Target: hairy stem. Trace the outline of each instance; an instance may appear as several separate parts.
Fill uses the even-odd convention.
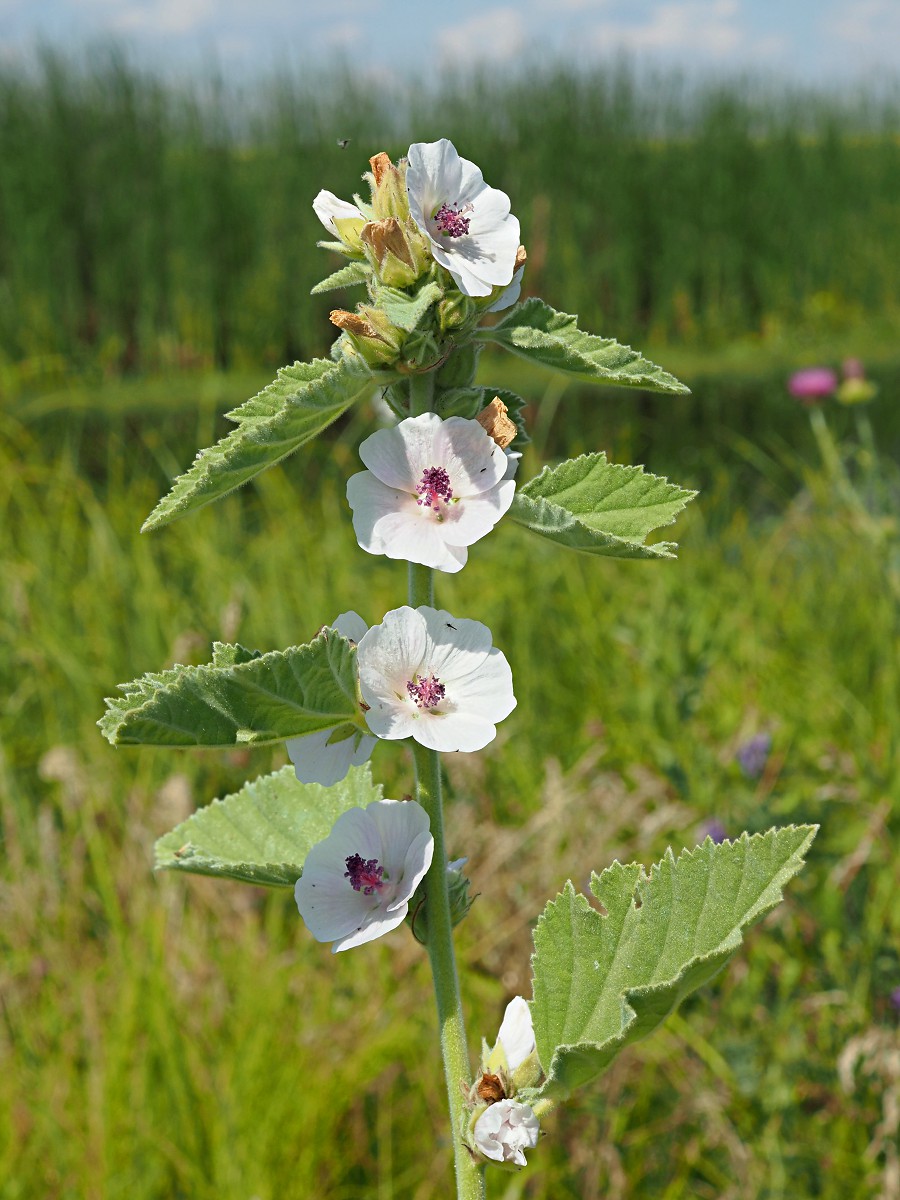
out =
[[[427,947],[433,975],[439,1020],[441,1046],[449,1103],[458,1200],[484,1200],[484,1172],[472,1159],[461,1139],[461,1128],[465,1112],[464,1090],[471,1084],[470,1064],[453,947],[451,912],[447,883],[447,857],[444,838],[439,754],[413,742],[413,755],[415,764],[417,799],[429,814],[431,831],[435,843],[433,863],[425,879],[427,924]]]
[[[466,1112],[464,1091],[471,1083],[470,1063],[454,953],[443,818],[440,759],[438,753],[413,742],[417,800],[428,812],[434,844],[433,863],[425,879],[425,899],[427,918],[427,947],[433,975],[440,1031],[440,1039],[449,1103],[458,1200],[485,1200],[483,1170],[472,1159],[461,1139],[461,1128]],[[408,597],[409,606],[434,605],[434,570],[410,562]],[[432,410],[434,397],[434,374],[410,377],[410,411],[413,416]]]

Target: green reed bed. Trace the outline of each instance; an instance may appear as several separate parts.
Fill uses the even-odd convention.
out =
[[[304,932],[292,899],[208,880],[152,876],[152,840],[194,808],[276,762],[278,751],[172,754],[110,749],[94,726],[110,681],[169,662],[204,661],[210,640],[229,637],[263,649],[309,638],[321,616],[351,601],[369,617],[396,591],[397,564],[359,561],[343,498],[344,479],[357,466],[340,435],[322,441],[323,454],[296,458],[192,522],[142,537],[135,526],[159,492],[146,463],[175,470],[203,437],[162,422],[152,437],[124,421],[91,429],[90,475],[76,466],[84,442],[42,439],[17,419],[5,417],[0,452],[0,632],[5,705],[0,728],[3,856],[0,913],[0,1198],[170,1198],[424,1200],[442,1195],[442,1170],[421,1173],[421,1146],[440,1131],[442,1083],[430,1057],[434,1018],[420,1003],[423,963],[412,939],[327,961]],[[557,1117],[538,1166],[510,1179],[505,1196],[537,1198],[883,1196],[896,1150],[890,1123],[900,1034],[891,992],[900,985],[898,908],[897,608],[878,554],[807,465],[780,517],[753,522],[733,502],[722,516],[701,496],[679,536],[692,570],[555,555],[508,526],[470,558],[465,594],[476,594],[498,642],[516,661],[518,706],[489,754],[450,762],[450,851],[474,856],[473,890],[483,892],[459,933],[476,1028],[493,1028],[508,994],[528,989],[529,916],[575,862],[575,884],[613,857],[649,861],[714,818],[731,831],[785,821],[821,821],[809,868],[738,964],[668,1027],[620,1059],[600,1092]],[[771,734],[772,748],[760,777],[747,779],[734,760],[738,747],[760,731]],[[381,746],[379,768],[401,793],[409,784],[401,755]],[[555,614],[552,646],[524,612],[534,608]],[[464,594],[450,578],[447,602],[465,615]]]
[[[97,52],[81,61],[45,52],[30,67],[0,66],[0,365],[77,373],[88,364],[110,371],[166,366],[276,364],[324,352],[327,299],[308,297],[319,268],[312,245],[322,232],[309,204],[323,182],[341,196],[359,187],[357,153],[339,150],[337,140],[350,137],[352,147],[382,144],[392,154],[417,139],[442,133],[476,161],[491,161],[498,183],[517,198],[529,260],[528,287],[579,312],[585,325],[602,331],[631,330],[635,340],[707,346],[749,335],[803,357],[803,339],[831,340],[849,327],[888,339],[898,317],[893,265],[900,256],[894,204],[900,182],[900,102],[889,86],[858,96],[797,91],[748,79],[688,86],[678,75],[639,76],[624,66],[585,71],[526,63],[514,76],[451,78],[371,100],[342,72],[285,74],[242,87],[211,76],[179,84],[133,65],[124,52]]]

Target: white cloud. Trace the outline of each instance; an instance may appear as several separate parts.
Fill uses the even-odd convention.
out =
[[[738,0],[676,0],[657,5],[643,24],[608,21],[594,24],[588,36],[593,50],[603,52],[622,49],[637,53],[679,53],[687,51],[707,59],[731,59],[738,56],[749,58],[778,53],[782,47],[781,39],[770,35],[762,39],[753,38],[744,28],[741,18],[741,7]]]
[[[896,60],[897,49],[900,44],[900,6],[896,0],[857,0],[851,5],[839,5],[826,15],[823,24],[824,33],[829,40],[837,43],[835,49],[848,46],[868,57],[885,60],[889,58]]]
[[[109,25],[115,32],[124,33],[186,34],[196,30],[215,14],[215,0],[130,0],[125,3],[111,6]]]
[[[484,11],[466,21],[441,28],[437,31],[436,41],[439,54],[443,59],[464,66],[467,61],[484,60],[503,62],[519,57],[525,48],[527,34],[521,11],[509,5]]]

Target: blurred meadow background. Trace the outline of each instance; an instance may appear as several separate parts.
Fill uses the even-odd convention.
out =
[[[508,524],[474,549],[463,575],[438,580],[441,605],[486,622],[513,665],[519,706],[485,753],[449,760],[451,850],[468,855],[476,902],[457,939],[473,1048],[495,1032],[507,998],[529,991],[530,928],[548,897],[616,859],[648,862],[705,836],[800,820],[822,824],[808,868],[721,978],[551,1120],[527,1171],[490,1180],[497,1200],[900,1198],[900,916],[898,642],[900,635],[900,341],[900,93],[882,85],[832,91],[749,77],[705,81],[618,65],[446,76],[426,90],[363,86],[349,73],[273,73],[242,87],[210,70],[182,83],[107,48],[79,58],[45,50],[26,65],[0,61],[0,613],[4,702],[0,738],[0,1199],[429,1200],[447,1195],[450,1159],[427,964],[407,932],[335,959],[305,933],[290,894],[152,872],[152,841],[199,806],[286,760],[281,750],[225,753],[111,749],[94,725],[115,684],[175,662],[204,662],[214,638],[274,650],[301,641],[346,607],[373,621],[405,596],[405,570],[357,550],[342,492],[376,416],[368,403],[241,493],[151,536],[137,530],[173,476],[228,427],[221,414],[260,389],[282,363],[328,353],[332,297],[310,297],[310,287],[332,269],[310,201],[321,187],[348,198],[371,154],[446,135],[513,199],[529,254],[525,286],[593,331],[630,343],[692,386],[686,399],[591,389],[485,354],[481,377],[524,394],[533,441],[520,473],[591,448],[702,490],[674,530],[678,561],[634,564],[569,555]],[[823,460],[805,409],[785,391],[791,370],[858,357],[880,391],[866,413],[826,402],[841,467]],[[390,795],[412,787],[404,751],[386,744],[372,764]]]

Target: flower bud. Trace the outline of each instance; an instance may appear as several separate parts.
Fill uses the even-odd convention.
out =
[[[382,219],[392,217],[403,220],[409,217],[409,203],[405,180],[405,166],[401,168],[396,167],[385,152],[381,152],[370,159],[373,182],[372,207],[376,217]]]
[[[369,366],[376,367],[395,362],[398,358],[405,334],[392,325],[381,311],[362,305],[359,313],[352,313],[345,310],[333,310],[329,315],[329,320],[341,330],[350,346]]]
[[[534,1086],[540,1077],[541,1069],[537,1055],[535,1038],[529,1004],[518,995],[507,1006],[494,1048],[489,1051],[485,1045],[482,1058],[483,1074],[497,1074],[503,1083],[505,1096],[513,1096],[522,1088]]]
[[[440,368],[436,376],[436,386],[441,389],[445,389],[470,386],[474,379],[477,363],[482,347],[473,343],[468,343],[454,350]]]
[[[841,403],[848,406],[867,402],[873,399],[877,393],[877,385],[863,377],[851,376],[844,379],[840,384],[836,393],[836,399]]]
[[[441,300],[437,308],[440,327],[443,332],[456,331],[468,325],[476,325],[479,312],[479,308],[474,300],[457,291],[453,291]]]
[[[395,216],[366,223],[360,233],[364,250],[375,271],[378,280],[390,287],[404,288],[414,283],[422,271],[400,221]]]
[[[468,913],[473,901],[469,896],[470,881],[461,871],[467,861],[466,857],[449,863],[447,869],[447,882],[450,904],[451,920],[454,927],[462,921]],[[421,885],[410,906],[410,913],[407,920],[416,939],[422,944],[426,944],[428,931],[427,912],[424,889]]]

